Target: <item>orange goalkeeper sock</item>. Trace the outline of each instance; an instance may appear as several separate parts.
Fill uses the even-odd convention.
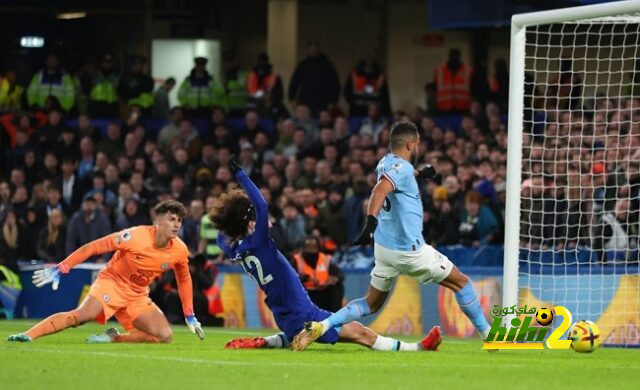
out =
[[[41,322],[31,328],[25,333],[33,340],[40,337],[58,332],[70,327],[75,327],[79,325],[78,319],[75,311],[70,311],[68,312],[62,312],[54,314],[41,321]]]
[[[128,333],[120,334],[114,338],[114,342],[121,343],[158,343],[159,341],[158,339],[140,330],[134,329]]]

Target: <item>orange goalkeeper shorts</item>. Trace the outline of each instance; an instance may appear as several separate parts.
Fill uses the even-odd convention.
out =
[[[125,284],[103,276],[100,274],[91,286],[90,290],[88,294],[98,300],[102,304],[103,312],[96,317],[96,321],[102,325],[114,315],[123,328],[128,331],[134,328],[133,322],[141,315],[149,311],[154,310],[161,311],[147,295],[133,293],[129,287]]]

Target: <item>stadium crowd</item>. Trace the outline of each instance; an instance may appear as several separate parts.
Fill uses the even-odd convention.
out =
[[[434,81],[425,86],[426,106],[409,112],[391,109],[387,75],[373,56],[357,62],[341,90],[348,107],[340,107],[341,84],[333,64],[314,42],[286,85],[263,53],[251,68],[239,63],[233,53],[225,53],[223,77],[219,81],[206,71],[207,58],[195,58],[193,71],[182,80],[166,79],[155,91],[143,57],[135,57],[122,75],[109,53],[98,63],[89,60],[73,74],[66,72],[59,56],[52,52],[27,86],[18,85],[13,70],[7,69],[0,80],[1,131],[0,212],[0,263],[16,271],[19,258],[58,261],[81,245],[113,231],[151,222],[150,210],[155,203],[170,198],[182,201],[190,210],[180,233],[193,256],[201,254],[217,263],[227,262],[215,242],[217,233],[205,213],[221,193],[236,185],[226,163],[237,153],[247,174],[257,183],[271,208],[274,239],[285,254],[293,258],[309,236],[318,238],[324,253],[344,252],[362,227],[368,194],[376,181],[376,162],[388,152],[389,126],[393,121],[410,120],[417,124],[422,137],[417,165],[432,163],[441,177],[421,187],[424,206],[424,235],[429,244],[479,247],[503,242],[507,151],[506,110],[509,84],[506,62],[499,60],[489,78],[477,76],[453,48],[447,61],[436,68]],[[557,91],[529,91],[529,120],[525,129],[523,164],[523,245],[533,248],[558,248],[580,245],[619,249],[637,247],[640,176],[640,126],[633,119],[639,101],[597,99],[591,116],[573,106],[550,102],[549,96],[569,100],[580,82],[572,77],[559,81]],[[180,106],[169,107],[168,93],[177,86]],[[291,104],[285,106],[285,92]]]

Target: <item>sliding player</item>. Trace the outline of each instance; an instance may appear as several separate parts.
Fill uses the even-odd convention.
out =
[[[304,289],[296,272],[278,249],[269,236],[268,206],[258,189],[241,168],[235,156],[229,161],[229,167],[248,195],[238,189],[222,195],[217,205],[209,211],[210,219],[219,231],[218,244],[232,260],[238,262],[266,294],[265,302],[272,312],[277,325],[283,333],[264,338],[234,340],[227,345],[228,348],[255,348],[264,347],[281,348],[288,347],[293,337],[302,330],[306,321],[320,321],[330,316],[330,313],[315,306]],[[332,344],[340,341],[356,343],[377,350],[413,351],[422,350],[436,350],[441,341],[440,327],[434,327],[420,343],[407,343],[379,335],[355,321],[333,329],[319,338],[319,342]]]
[[[103,324],[114,315],[128,333],[120,334],[114,329],[109,329],[105,334],[89,337],[88,342],[154,342],[169,343],[172,339],[172,331],[163,313],[149,298],[149,285],[159,276],[170,268],[174,269],[187,326],[201,339],[205,338],[202,327],[194,315],[192,300],[192,283],[188,265],[188,248],[177,236],[186,210],[180,202],[171,200],[159,203],[154,209],[155,225],[133,227],[88,243],[72,253],[58,265],[34,272],[33,283],[39,288],[51,282],[53,290],[57,289],[62,274],[67,274],[73,267],[93,256],[116,251],[108,264],[99,274],[85,299],[77,309],[52,315],[25,332],[10,336],[7,341],[28,342],[40,337],[58,332],[71,327],[76,327],[94,319]]]
[[[419,132],[412,122],[397,122],[391,126],[390,145],[391,152],[381,159],[377,166],[378,181],[372,192],[369,203],[365,226],[359,235],[354,241],[354,245],[367,245],[375,235],[374,255],[376,264],[371,272],[371,282],[365,297],[354,300],[328,318],[320,321],[314,320],[306,324],[304,330],[294,338],[292,349],[303,350],[313,341],[318,340],[342,325],[376,312],[382,307],[398,275],[403,274],[414,277],[421,283],[435,282],[454,291],[459,306],[472,323],[483,340],[487,337],[489,326],[483,314],[481,306],[469,278],[460,272],[447,257],[425,243],[422,235],[423,219],[423,208],[416,179],[429,179],[435,177],[436,171],[430,165],[417,172],[411,163],[416,160],[419,144]]]

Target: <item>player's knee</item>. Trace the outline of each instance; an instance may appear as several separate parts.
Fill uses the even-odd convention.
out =
[[[166,327],[166,328],[161,329],[156,336],[156,337],[160,343],[171,343],[172,341],[173,333],[170,327]]]

